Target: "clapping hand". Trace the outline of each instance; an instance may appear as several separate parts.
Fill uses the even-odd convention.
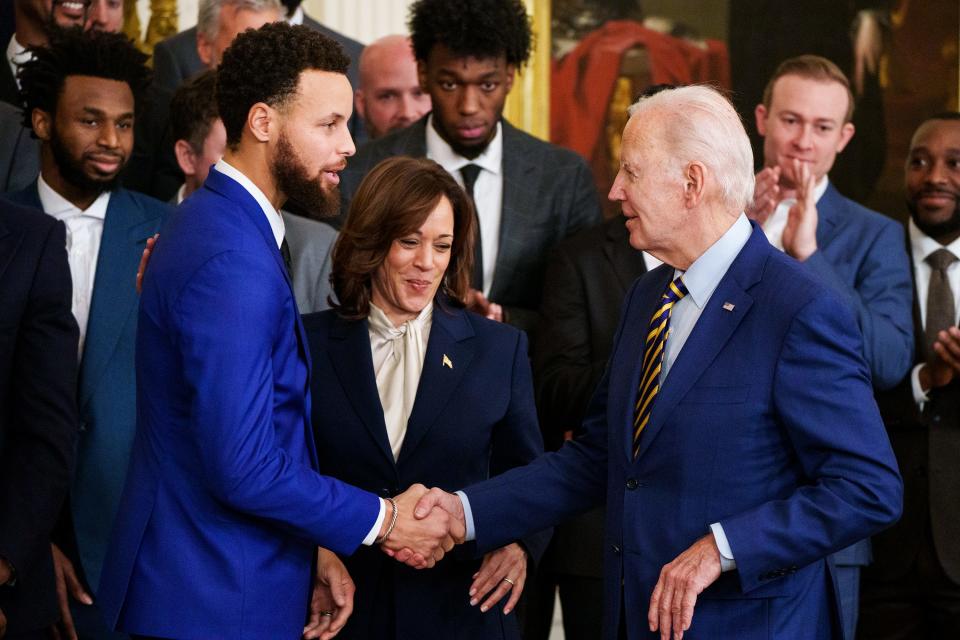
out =
[[[136,290],[138,294],[142,293],[143,278],[153,249],[159,237],[158,233],[147,239],[146,244],[141,256],[136,276]]]
[[[745,212],[748,218],[755,221],[762,226],[774,212],[781,199],[779,183],[781,171],[779,166],[765,168],[756,174],[753,200],[747,207]]]
[[[389,525],[393,517],[392,508],[388,510],[380,537],[386,536],[381,545],[385,552],[399,561],[419,569],[433,567],[455,544],[463,541],[465,537],[465,526],[462,516],[458,519],[442,508],[428,508],[421,510],[419,500],[429,492],[422,484],[414,484],[406,491],[395,498],[397,513],[396,522],[391,531]]]
[[[807,163],[794,159],[794,175],[797,183],[796,202],[789,210],[787,223],[783,232],[782,239],[784,250],[790,256],[800,261],[806,260],[817,250],[816,233],[818,218],[815,195],[816,179]]]

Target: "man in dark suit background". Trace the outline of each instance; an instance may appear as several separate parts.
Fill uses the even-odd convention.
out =
[[[365,174],[382,159],[398,155],[431,158],[440,164],[473,195],[478,212],[480,230],[471,307],[489,318],[502,319],[529,332],[535,327],[547,251],[572,232],[600,223],[599,202],[588,167],[581,157],[519,131],[501,116],[515,73],[529,58],[531,43],[530,21],[520,0],[421,0],[412,5],[409,24],[421,87],[431,96],[433,112],[409,127],[365,144],[348,164],[342,176],[341,220],[345,217],[352,196]]]
[[[25,640],[47,638],[47,630],[59,617],[49,541],[67,492],[73,463],[77,420],[76,396],[78,328],[71,311],[71,281],[66,252],[64,225],[39,212],[0,201],[0,326],[0,637]]]
[[[150,80],[145,58],[123,34],[70,31],[53,38],[49,47],[34,50],[34,57],[22,67],[21,80],[31,127],[41,142],[41,169],[31,186],[7,196],[19,204],[36,208],[65,223],[73,293],[72,309],[80,327],[80,370],[77,396],[80,412],[80,432],[76,473],[71,484],[68,514],[53,551],[61,587],[71,594],[72,612],[65,597],[61,600],[63,632],[69,636],[75,627],[84,638],[111,638],[90,595],[98,582],[110,528],[117,511],[135,428],[136,413],[134,352],[137,300],[133,278],[146,240],[158,231],[171,209],[168,205],[117,186],[118,177],[132,150],[135,115]]]
[[[905,481],[904,515],[898,524],[874,538],[875,563],[864,572],[860,637],[871,640],[926,638],[951,638],[960,636],[960,518],[957,507],[960,495],[960,331],[957,327],[960,294],[960,112],[939,114],[922,123],[913,136],[905,167],[905,183],[909,213],[908,233],[914,283],[915,364],[897,387],[877,397]]]

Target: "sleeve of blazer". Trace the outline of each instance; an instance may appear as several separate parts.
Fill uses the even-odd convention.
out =
[[[276,383],[273,356],[275,342],[293,339],[294,326],[282,323],[277,302],[287,296],[283,279],[267,277],[250,278],[253,273],[268,273],[276,267],[254,252],[230,251],[215,255],[193,275],[175,305],[180,331],[178,338],[185,380],[192,394],[190,433],[207,466],[202,472],[207,490],[218,500],[236,510],[271,522],[278,528],[341,554],[350,554],[361,544],[379,515],[379,501],[376,496],[315,472],[306,460],[292,458],[277,440],[274,413]],[[288,428],[307,428],[295,423]]]
[[[505,416],[495,428],[492,435],[490,470],[491,476],[498,475],[512,468],[524,465],[535,459],[543,453],[543,444],[539,429],[536,410],[533,401],[532,379],[528,355],[527,340],[521,332],[517,341],[511,378],[511,390],[510,403]],[[548,529],[525,536],[522,542],[533,562],[537,564],[545,551],[553,531]]]
[[[815,252],[805,263],[842,296],[853,311],[864,337],[864,353],[871,372],[874,386],[881,390],[892,388],[903,379],[912,366],[914,342],[912,318],[912,268],[905,249],[905,241],[902,226],[889,220],[873,238],[863,238],[863,242],[869,244],[859,271],[860,280],[852,287],[840,277],[821,252]]]
[[[584,278],[567,251],[558,248],[548,262],[545,275],[541,308],[541,320],[536,337],[537,346],[533,351],[537,403],[544,432],[554,431],[559,435],[566,431],[579,428],[594,390],[602,375],[606,361],[593,359],[590,345],[591,333]]]
[[[577,156],[572,179],[573,201],[572,208],[559,218],[565,221],[565,225],[557,239],[561,240],[570,236],[581,230],[596,226],[602,222],[600,203],[592,175],[583,159]],[[508,306],[504,308],[507,320],[510,324],[526,332],[535,338],[539,322],[538,301],[534,300],[531,308],[515,306]]]
[[[73,462],[78,419],[76,402],[78,345],[78,328],[71,311],[72,287],[65,246],[65,226],[58,222],[50,227],[30,290],[30,298],[18,328],[8,401],[10,407],[0,462],[0,555],[6,557],[22,575],[43,554],[49,555],[50,537],[68,489]]]
[[[809,482],[782,499],[772,500],[720,521],[736,560],[742,591],[748,592],[775,576],[771,572],[795,570],[874,534],[896,522],[902,510],[903,487],[895,459],[874,400],[857,329],[841,304],[830,296],[817,296],[805,305],[794,318],[779,355],[772,389],[773,409]]]

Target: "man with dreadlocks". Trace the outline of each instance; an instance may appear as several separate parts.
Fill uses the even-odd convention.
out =
[[[371,142],[361,148],[342,176],[341,221],[345,219],[351,198],[365,174],[384,158],[400,155],[431,158],[443,166],[474,197],[479,221],[470,307],[488,317],[504,320],[529,332],[535,328],[547,251],[575,231],[601,222],[600,208],[592,177],[582,157],[541,141],[514,128],[502,116],[505,100],[512,86],[515,73],[528,60],[532,46],[530,24],[522,0],[420,0],[411,6],[409,25],[421,88],[432,96],[433,112],[407,128]]]
[[[76,473],[71,486],[69,503],[74,535],[65,535],[53,549],[57,575],[72,603],[60,600],[65,637],[72,637],[74,623],[82,638],[111,637],[90,595],[98,583],[111,525],[118,507],[136,424],[134,353],[138,302],[133,279],[146,239],[158,232],[171,208],[166,204],[119,187],[117,179],[132,150],[134,117],[150,78],[145,57],[124,35],[76,30],[55,35],[48,46],[31,49],[32,59],[22,66],[20,77],[26,124],[41,141],[41,173],[32,185],[9,196],[14,202],[39,209],[65,223],[69,264],[73,282],[72,310],[80,327],[78,400],[80,409],[79,444]]]

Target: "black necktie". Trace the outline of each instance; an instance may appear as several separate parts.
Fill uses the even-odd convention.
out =
[[[474,186],[481,170],[480,166],[473,164],[468,164],[460,169],[464,182],[464,188],[471,201],[474,205],[475,216],[474,217],[475,234],[474,253],[474,263],[471,281],[471,287],[479,291],[483,291],[483,260],[481,235],[479,214],[474,196]]]
[[[292,268],[292,259],[291,254],[287,240],[284,238],[281,244],[280,249],[281,255],[288,275],[292,281],[293,277]]]
[[[936,341],[938,332],[955,324],[956,314],[956,308],[954,298],[947,275],[947,269],[952,263],[957,261],[958,257],[944,247],[935,251],[926,257],[925,261],[930,265],[931,269],[926,306],[925,346],[928,350],[928,356],[933,354],[932,345]]]

